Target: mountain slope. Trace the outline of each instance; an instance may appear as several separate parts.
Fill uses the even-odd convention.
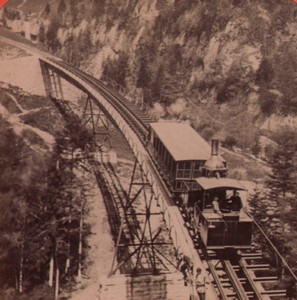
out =
[[[9,7],[16,7],[24,12],[31,21],[39,24],[39,38],[49,49],[71,63],[81,67],[99,78],[107,76],[126,88],[128,95],[133,98],[144,97],[144,101],[153,108],[155,103],[160,103],[165,107],[166,117],[190,118],[193,125],[207,138],[213,132],[221,131],[223,135],[235,136],[237,145],[250,147],[255,135],[269,118],[273,124],[281,115],[295,119],[297,108],[296,59],[297,6],[294,2],[287,0],[278,1],[270,0],[264,1],[220,0],[201,1],[187,0],[182,1],[166,0],[129,0],[121,1],[113,0],[89,1],[87,5],[83,0],[74,2],[69,0],[53,1],[24,0],[21,4],[11,1]],[[185,109],[167,109],[171,104],[180,103],[182,98]],[[244,129],[248,131],[247,137],[241,137]],[[198,107],[193,114],[192,103]]]

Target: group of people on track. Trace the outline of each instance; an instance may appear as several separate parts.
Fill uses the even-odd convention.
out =
[[[193,264],[189,257],[185,255],[182,255],[182,258],[180,262],[179,267],[180,271],[183,273],[185,285],[190,285],[194,286],[199,296],[199,300],[205,300],[206,298],[206,284],[209,283],[209,282],[206,276],[202,271],[201,267],[194,268]],[[291,280],[288,284],[286,291],[286,299],[291,300],[292,300],[296,299],[297,293],[296,288],[296,284],[294,280]],[[195,269],[195,273],[194,275],[194,271]]]
[[[182,255],[182,260],[180,264],[180,271],[183,273],[185,285],[192,285],[195,287],[198,294],[200,300],[204,300],[205,299],[206,291],[206,285],[207,281],[206,277],[203,273],[201,268],[199,266],[195,269],[191,261],[189,257],[185,255]],[[195,274],[194,275],[194,270],[195,270]]]

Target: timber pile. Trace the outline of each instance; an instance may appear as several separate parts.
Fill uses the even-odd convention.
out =
[[[101,290],[99,299],[104,300],[181,300],[188,299],[190,291],[188,286],[184,286],[183,275],[179,272],[174,273],[157,275],[142,275],[134,277],[129,277],[125,275],[115,275],[110,278],[107,278]]]

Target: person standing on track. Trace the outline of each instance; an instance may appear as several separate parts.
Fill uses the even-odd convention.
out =
[[[184,282],[186,287],[187,286],[189,278],[190,268],[191,270],[192,265],[191,261],[189,257],[185,255],[182,255],[182,259],[180,267],[180,271],[181,271],[184,277]]]
[[[196,270],[196,274],[194,283],[199,296],[199,299],[201,300],[205,300],[206,290],[206,278],[204,274],[202,272],[201,268],[198,267]]]

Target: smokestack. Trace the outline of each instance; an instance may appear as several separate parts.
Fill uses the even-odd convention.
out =
[[[214,156],[218,156],[219,142],[219,140],[217,139],[212,139],[211,142],[211,155]]]
[[[203,167],[206,170],[205,175],[209,177],[214,177],[214,176],[218,178],[221,176],[225,177],[226,175],[226,169],[227,171],[226,165],[223,159],[220,157],[219,152],[219,137],[213,137],[211,141],[211,156],[205,163]]]

